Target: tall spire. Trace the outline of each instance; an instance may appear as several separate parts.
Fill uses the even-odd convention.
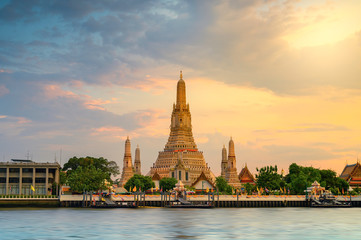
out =
[[[180,71],[180,78],[177,84],[177,101],[176,103],[177,107],[183,106],[184,108],[186,105],[186,88],[185,83],[183,79],[182,71]]]
[[[141,175],[141,168],[140,153],[140,149],[138,144],[137,147],[135,151],[135,157],[134,168],[135,174],[137,174]]]
[[[226,145],[223,145],[222,152],[221,170],[221,175],[224,179],[226,176],[227,169],[228,163],[227,154],[227,150],[225,146]]]
[[[186,89],[185,82],[183,79],[183,74],[181,70],[179,73],[179,79],[177,83],[176,99],[176,103],[174,103],[171,117],[170,132],[168,140],[163,151],[159,152],[158,157],[156,161],[151,168],[149,175],[159,174],[160,177],[175,177],[179,180],[188,185],[191,185],[202,173],[215,182],[215,177],[208,166],[204,159],[203,153],[199,151],[193,137],[192,129],[190,108],[186,100]]]
[[[234,141],[233,141],[231,136],[229,143],[229,155],[228,156],[234,157],[235,155],[234,145]]]
[[[225,146],[226,145],[223,145],[222,152],[222,162],[225,162],[223,161],[227,162],[227,150]]]
[[[238,188],[242,187],[241,186],[237,173],[236,163],[236,159],[234,146],[234,142],[231,136],[229,143],[228,163],[228,165],[226,173],[226,179],[228,183],[228,184],[237,189]]]
[[[127,138],[125,142],[125,149],[123,163],[123,168],[121,177],[119,185],[122,186],[126,185],[125,184],[134,174],[132,163],[131,150],[131,145],[130,140],[128,135]]]
[[[131,145],[130,141],[129,136],[128,136],[125,142],[125,148],[124,159],[125,162],[126,158],[127,157],[131,159]]]

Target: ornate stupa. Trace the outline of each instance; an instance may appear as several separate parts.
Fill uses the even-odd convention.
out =
[[[228,165],[227,150],[225,146],[223,144],[222,153],[221,169],[221,177],[226,178],[226,174]]]
[[[140,153],[139,145],[137,145],[137,147],[135,151],[135,155],[134,168],[134,173],[137,174],[141,175],[141,168]]]
[[[126,183],[134,174],[134,172],[132,164],[131,149],[131,144],[128,136],[125,142],[125,151],[123,161],[123,168],[121,177],[120,181],[119,186],[123,187]]]
[[[232,139],[232,137],[229,142],[229,146],[228,163],[227,169],[225,177],[228,183],[228,184],[237,189],[241,188],[241,184],[239,179],[238,177],[236,165],[236,159],[234,147],[234,143]]]
[[[190,185],[199,177],[202,172],[213,182],[215,181],[214,175],[210,170],[203,156],[203,152],[199,151],[193,137],[191,121],[191,115],[189,106],[186,102],[186,87],[185,82],[183,79],[182,72],[180,72],[180,78],[177,84],[177,93],[176,102],[173,106],[173,109],[171,117],[170,134],[167,142],[163,151],[159,152],[158,158],[151,168],[149,175],[152,176],[156,173],[160,175],[161,178],[166,177],[173,177],[181,181],[186,185]]]

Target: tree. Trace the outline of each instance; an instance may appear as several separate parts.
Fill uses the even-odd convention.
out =
[[[222,176],[220,176],[216,178],[216,186],[219,192],[221,193],[232,194],[232,188]]]
[[[289,166],[289,174],[285,178],[286,182],[287,182],[291,189],[292,193],[297,194],[304,194],[304,190],[311,185],[314,181],[318,181],[322,187],[324,187],[328,190],[330,190],[334,193],[338,193],[344,189],[344,192],[347,191],[349,185],[346,181],[342,179],[337,177],[335,172],[331,170],[322,170],[311,167],[303,167],[294,163]]]
[[[174,178],[170,178],[164,177],[166,178],[162,178],[159,182],[159,186],[164,190],[162,191],[168,191],[173,189],[178,181],[176,181],[178,180]]]
[[[130,178],[124,186],[125,189],[128,190],[132,191],[132,190],[135,186],[137,190],[142,189],[140,190],[145,191],[153,187],[155,187],[155,185],[151,178],[152,177],[140,175],[138,174],[134,174],[133,177]]]
[[[299,194],[303,194],[305,189],[310,185],[310,181],[307,178],[306,174],[305,174],[302,172],[300,172],[297,176],[297,177],[292,178],[292,180],[290,184],[292,193]]]
[[[343,192],[346,193],[349,188],[349,183],[345,180],[338,177],[337,176],[335,183],[335,187],[337,187],[342,193],[342,188],[343,190]]]
[[[102,157],[99,158],[89,157],[90,156],[78,158],[74,156],[74,157],[69,159],[67,163],[64,164],[63,171],[70,170],[68,169],[75,170],[80,166],[84,167],[93,165],[96,169],[99,169],[108,173],[112,174],[113,176],[117,176],[119,173],[119,168],[116,163],[116,162],[112,161],[108,161],[108,160]]]
[[[60,181],[59,179],[59,185],[64,185],[66,183],[67,179],[67,173],[62,171],[60,171],[59,177]]]
[[[100,189],[105,189],[107,188],[105,179],[106,180],[109,174],[105,172],[100,169],[98,169],[93,166],[88,166],[84,167],[80,166],[73,170],[67,177],[67,182],[70,187],[72,191],[78,192],[89,191],[97,191]]]
[[[92,166],[96,169],[101,171],[105,173],[105,179],[109,182],[113,183],[112,182],[111,176],[117,176],[119,173],[119,168],[115,162],[113,161],[109,161],[106,159],[102,157],[98,158],[90,157],[88,156],[84,158],[85,157],[78,158],[74,156],[74,157],[69,159],[67,163],[64,164],[63,171],[67,171],[67,176],[70,176],[73,170],[74,171],[78,169],[76,168],[82,167],[83,169]]]
[[[270,190],[277,190],[281,188],[281,186],[285,186],[284,180],[283,180],[281,175],[277,173],[278,169],[276,164],[273,168],[273,166],[267,166],[260,169],[256,169],[258,173],[257,175],[256,173],[256,182],[258,187],[266,188]]]

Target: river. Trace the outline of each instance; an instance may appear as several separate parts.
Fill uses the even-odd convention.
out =
[[[39,209],[33,208],[15,208],[13,209],[0,209],[0,239],[4,240],[23,239],[149,239],[361,239],[361,219],[360,208],[351,208],[343,209],[339,208],[325,209],[297,208],[227,208],[205,209],[178,209],[156,208],[122,209],[92,209],[70,208]]]

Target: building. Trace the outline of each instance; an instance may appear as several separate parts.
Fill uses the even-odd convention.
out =
[[[128,136],[125,142],[125,151],[123,161],[123,167],[121,177],[119,184],[120,187],[123,187],[126,183],[134,174],[138,174],[141,175],[141,170],[140,149],[138,144],[137,147],[135,151],[135,158],[134,165],[132,164],[131,147],[129,136]]]
[[[247,184],[248,183],[253,185],[257,184],[255,183],[255,179],[253,175],[249,170],[247,166],[247,163],[244,168],[241,171],[238,176],[239,182],[240,180],[241,185]]]
[[[57,195],[57,193],[52,191],[52,187],[53,183],[59,184],[59,175],[60,167],[59,163],[38,163],[31,160],[11,159],[11,162],[0,162],[0,194],[21,195]],[[34,193],[33,188],[35,191]]]
[[[156,189],[160,189],[160,187],[159,183],[161,179],[161,178],[157,172],[155,172],[152,177],[152,181],[154,182],[155,186]]]
[[[123,167],[121,177],[119,184],[119,186],[123,187],[130,178],[134,175],[134,171],[132,163],[131,150],[131,145],[130,141],[129,136],[128,136],[125,142],[125,151],[123,161]]]
[[[234,147],[234,142],[232,138],[231,138],[229,142],[229,147],[228,162],[227,169],[225,174],[225,178],[229,185],[236,189],[240,189],[241,188],[241,184],[238,177],[236,163],[236,159]]]
[[[181,181],[186,185],[190,186],[201,174],[203,172],[213,182],[215,181],[215,177],[208,166],[204,159],[203,152],[199,151],[193,137],[191,119],[191,115],[189,106],[186,102],[186,86],[182,76],[182,71],[180,74],[180,78],[177,84],[177,93],[176,102],[173,106],[173,109],[171,117],[170,134],[167,142],[163,151],[159,152],[158,158],[151,168],[149,174],[147,175],[152,176],[157,172],[161,178],[166,177],[174,177]]]
[[[358,160],[356,164],[348,165],[347,164],[339,177],[347,181],[352,188],[354,188],[361,187],[361,166]]]
[[[201,174],[191,186],[192,187],[197,191],[195,192],[203,192],[207,190],[208,189],[209,191],[217,189],[214,183],[208,178],[206,176],[203,172]]]

